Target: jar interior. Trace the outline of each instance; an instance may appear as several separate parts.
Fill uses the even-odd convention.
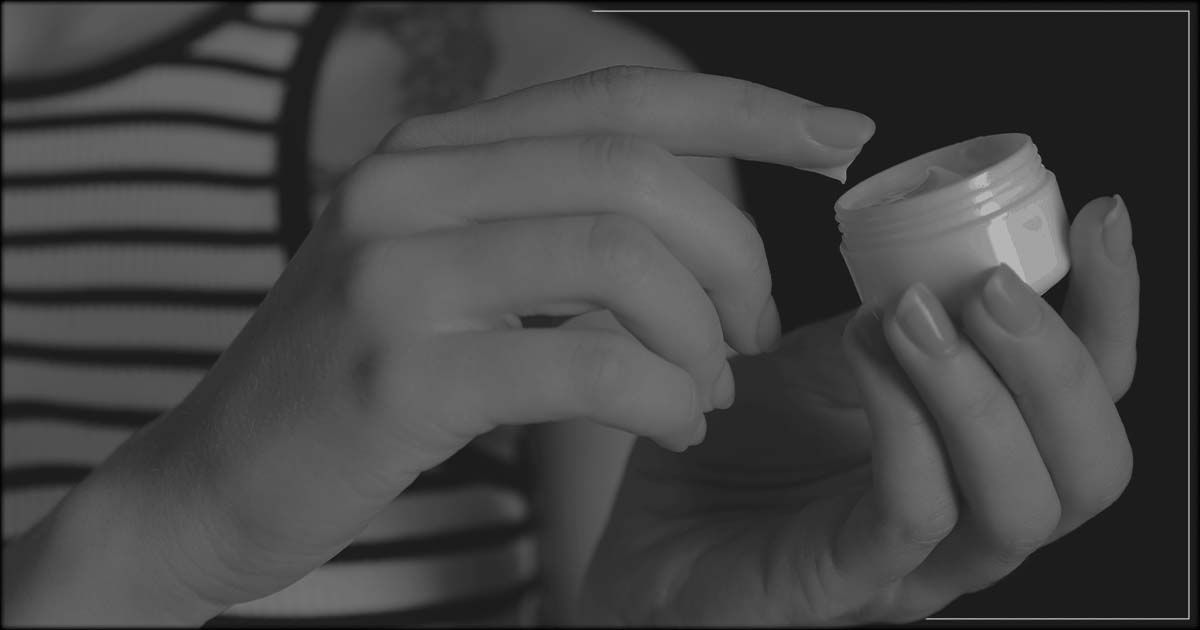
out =
[[[1009,133],[976,138],[938,149],[911,159],[866,179],[843,194],[836,204],[838,211],[855,211],[884,205],[917,197],[972,178],[1015,154],[1031,140],[1027,134]]]

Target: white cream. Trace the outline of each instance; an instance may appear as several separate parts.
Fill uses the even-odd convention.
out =
[[[931,191],[965,179],[963,175],[937,165],[928,166],[921,176],[907,187],[890,193],[886,193],[878,200],[865,202],[861,207],[870,207],[912,198]]]

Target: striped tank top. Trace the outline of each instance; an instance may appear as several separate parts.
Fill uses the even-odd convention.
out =
[[[113,61],[68,75],[3,82],[3,538],[6,544],[45,516],[61,498],[135,430],[182,401],[250,317],[310,229],[309,125],[317,73],[346,5],[294,2],[226,3],[189,25]],[[496,432],[477,440],[446,463],[424,474],[375,519],[357,540],[324,566],[277,594],[234,606],[209,625],[320,625],[529,624],[537,614],[537,562],[525,443],[516,432]]]

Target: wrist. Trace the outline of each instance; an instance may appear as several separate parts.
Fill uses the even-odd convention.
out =
[[[188,587],[179,570],[185,564],[179,554],[187,542],[172,540],[173,527],[162,527],[164,521],[179,521],[180,515],[171,513],[177,506],[158,504],[151,513],[146,510],[147,501],[140,483],[112,465],[111,460],[77,486],[41,523],[5,550],[4,625],[110,625],[199,626],[221,612],[224,607],[204,600]]]

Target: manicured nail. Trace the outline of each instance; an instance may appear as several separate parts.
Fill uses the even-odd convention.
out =
[[[1131,224],[1128,213],[1122,198],[1118,195],[1114,195],[1112,207],[1106,215],[1103,222],[1103,236],[1104,246],[1108,256],[1116,265],[1122,265],[1127,262],[1132,252],[1132,235]]]
[[[760,353],[768,352],[774,349],[780,338],[781,332],[780,316],[775,302],[772,295],[767,303],[759,318],[757,332],[757,341]]]
[[[657,443],[665,449],[677,453],[681,453],[703,441],[706,435],[707,429],[706,419],[703,413],[697,413],[694,418],[693,423],[693,431],[689,434],[675,437],[669,440],[658,441]]]
[[[712,390],[712,397],[711,404],[714,408],[721,409],[727,409],[732,406],[735,394],[734,381],[729,363],[726,361],[714,383]]]
[[[880,316],[876,310],[864,308],[856,314],[852,323],[852,332],[859,346],[866,350],[869,355],[878,358],[889,356],[891,352],[882,333]]]
[[[707,431],[707,421],[702,415],[698,419],[697,427],[690,442],[689,442],[688,446],[695,446],[701,443],[705,439]]]
[[[898,304],[895,317],[901,329],[918,348],[930,356],[947,356],[953,353],[957,344],[957,335],[948,317],[940,303],[923,284],[918,283],[907,290]]]
[[[848,173],[848,164],[844,164],[840,166],[827,168],[808,168],[807,170],[832,178],[842,184],[847,183]]]
[[[854,111],[833,107],[813,106],[808,109],[805,125],[810,138],[820,144],[837,149],[852,149],[860,147],[870,139],[875,130],[875,124],[869,117]]]
[[[1034,331],[1041,321],[1042,311],[1039,298],[1027,284],[1023,281],[1006,265],[1002,265],[986,282],[982,291],[982,300],[986,309],[999,325],[1013,335],[1022,336]]]

